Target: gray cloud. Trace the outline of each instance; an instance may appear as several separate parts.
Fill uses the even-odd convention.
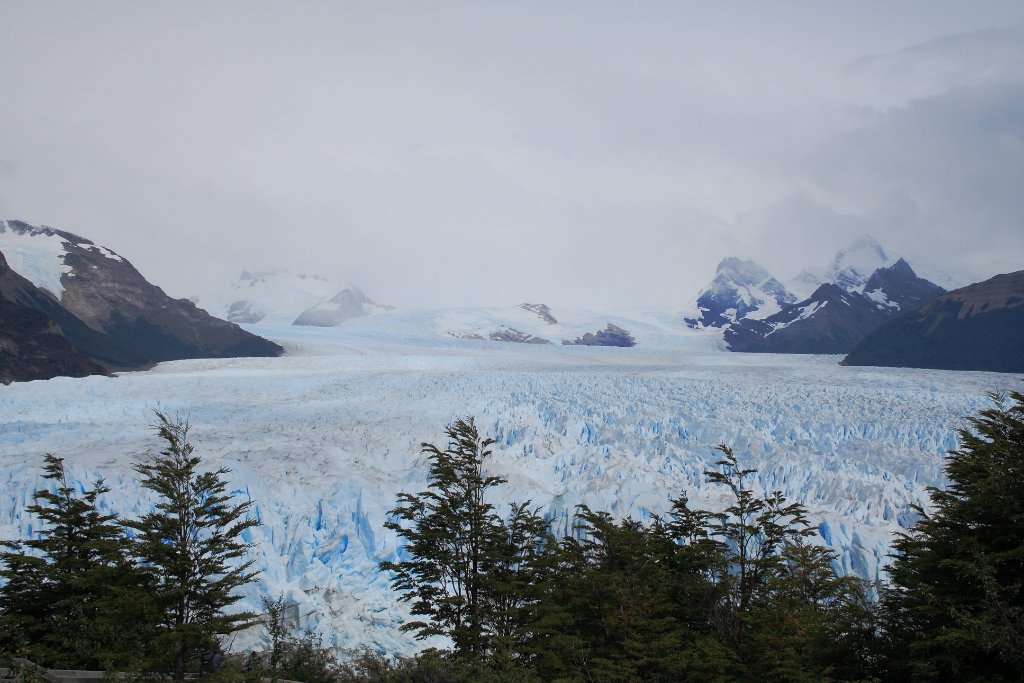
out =
[[[756,258],[782,277],[819,262],[862,232],[924,250],[937,263],[984,273],[1024,256],[1013,226],[1020,224],[1020,50],[1012,38],[1024,16],[1020,3],[884,2],[747,4],[447,3],[425,6],[391,3],[16,3],[0,1],[0,155],[19,171],[0,175],[0,208],[7,215],[77,231],[120,252],[175,296],[202,294],[246,267],[280,266],[354,281],[380,301],[406,306],[513,303],[527,299],[582,306],[680,305],[694,295],[728,253]],[[976,232],[967,248],[956,238],[967,224]]]

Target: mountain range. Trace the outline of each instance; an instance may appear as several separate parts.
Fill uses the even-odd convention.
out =
[[[280,355],[281,347],[240,328],[238,324],[333,326],[388,311],[354,286],[284,270],[246,271],[210,300],[173,299],[149,282],[120,254],[73,233],[14,220],[0,221],[0,381],[76,376],[147,367],[161,361],[191,358]],[[755,262],[732,257],[721,260],[713,280],[698,294],[695,313],[684,318],[686,328],[718,332],[729,351],[849,355],[844,363],[1016,371],[1024,365],[1020,316],[1024,311],[1024,276],[1015,273],[946,294],[941,287],[917,275],[905,258],[891,258],[874,239],[866,235],[838,253],[826,267],[805,269],[792,280],[781,281]],[[442,335],[462,339],[546,345],[632,347],[652,335],[686,334],[653,319],[559,310],[558,317],[544,304],[531,303],[504,309],[449,309],[427,314],[423,321]]]
[[[938,296],[918,309],[881,325],[862,340],[841,363],[845,365],[859,365],[967,370],[984,370],[996,372],[1024,372],[1024,270],[1002,275]]]
[[[70,232],[13,220],[0,220],[0,301],[0,381],[7,382],[67,375],[78,376],[145,367],[158,362],[190,358],[217,358],[243,356],[276,356],[284,352],[280,346],[208,314],[186,299],[173,299],[143,277],[126,259],[106,248]]]
[[[946,290],[918,276],[905,258],[891,259],[873,238],[865,236],[838,253],[828,266],[818,270],[806,269],[785,286],[755,263],[727,257],[718,267],[715,279],[697,296],[698,314],[684,320],[692,328],[723,327],[723,338],[731,351],[832,354],[848,353],[871,332],[889,320],[919,307]],[[799,298],[794,292],[806,292],[810,292]]]

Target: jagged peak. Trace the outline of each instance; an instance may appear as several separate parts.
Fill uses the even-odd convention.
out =
[[[38,225],[17,219],[0,219],[0,233],[9,231],[16,234],[32,236],[42,235],[47,236],[55,236],[77,245],[94,245],[94,242],[77,234],[42,224]]]

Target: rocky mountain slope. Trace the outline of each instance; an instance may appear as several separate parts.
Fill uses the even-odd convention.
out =
[[[917,307],[945,290],[919,277],[903,258],[892,261],[875,239],[865,235],[849,246],[840,250],[825,268],[806,269],[784,285],[756,263],[729,256],[719,264],[714,280],[698,294],[695,315],[683,317],[689,328],[721,328],[728,348],[734,351],[786,353],[847,353],[870,332],[894,316]]]
[[[105,369],[73,346],[54,319],[36,308],[60,308],[48,293],[39,289],[11,269],[0,253],[0,383],[33,379],[48,379],[58,376],[80,377],[104,373]]]
[[[791,353],[847,353],[869,333],[902,312],[915,309],[943,292],[941,288],[917,276],[906,261],[900,259],[891,266],[879,268],[867,278],[848,276],[840,279],[850,285],[861,283],[860,287],[847,289],[836,283],[821,284],[810,297],[761,320],[746,318],[724,330],[724,338],[732,351]]]
[[[632,347],[636,345],[636,340],[629,331],[617,325],[608,322],[604,328],[593,332],[588,332],[571,340],[563,340],[562,345],[581,346],[591,346]]]
[[[943,294],[917,310],[886,323],[875,330],[860,342],[843,361],[843,365],[863,365],[1005,372],[1024,372],[1024,270],[994,277],[988,280]]]
[[[33,310],[47,318],[76,351],[108,370],[134,369],[162,361],[195,358],[281,355],[282,347],[241,329],[236,325],[213,317],[187,300],[171,299],[158,287],[148,282],[127,260],[108,249],[72,233],[12,220],[0,222],[0,253],[6,257],[2,293],[4,300]],[[13,335],[25,332],[11,318],[4,318],[5,333]],[[42,378],[41,374],[27,374],[17,379]]]

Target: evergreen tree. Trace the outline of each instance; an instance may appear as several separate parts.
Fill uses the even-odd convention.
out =
[[[746,611],[764,588],[770,578],[779,572],[783,565],[781,552],[786,545],[814,533],[807,526],[805,507],[797,503],[789,503],[778,490],[764,498],[757,497],[744,480],[757,469],[741,469],[731,448],[723,444],[716,448],[724,455],[716,463],[722,471],[705,471],[708,482],[721,484],[728,488],[733,497],[733,503],[722,513],[714,516],[717,520],[712,526],[712,534],[726,543],[729,563],[733,566],[734,582],[733,600],[735,608],[741,612]]]
[[[127,664],[146,640],[149,633],[143,577],[124,556],[125,536],[115,515],[101,512],[96,501],[109,490],[100,479],[92,488],[81,493],[67,481],[63,459],[50,455],[45,456],[44,477],[54,488],[35,492],[35,503],[25,509],[43,523],[37,538],[6,544],[7,550],[0,555],[4,567],[0,574],[7,582],[0,591],[0,643],[7,648],[26,653],[38,662],[55,667],[95,669]]]
[[[528,618],[529,586],[532,582],[530,567],[547,525],[527,504],[513,506],[509,523],[503,522],[488,499],[489,492],[506,480],[484,473],[483,466],[494,440],[481,438],[472,418],[460,419],[446,429],[450,442],[445,451],[428,442],[421,445],[430,462],[428,489],[416,494],[398,493],[398,503],[385,526],[404,538],[408,560],[381,563],[381,569],[393,573],[392,586],[403,593],[400,600],[412,602],[412,613],[426,618],[404,624],[402,630],[413,631],[418,639],[440,634],[451,638],[456,654],[480,661],[493,658],[497,646],[508,654],[522,637],[522,621]]]
[[[508,520],[496,528],[484,583],[484,608],[488,613],[491,655],[496,669],[503,670],[528,666],[532,658],[530,654],[538,620],[537,604],[540,598],[540,583],[547,559],[545,555],[547,547],[542,541],[548,533],[549,522],[527,503],[511,504]]]
[[[893,544],[898,554],[891,568],[892,589],[885,597],[892,677],[928,680],[1024,681],[1024,394],[1012,391],[1010,404],[996,396],[996,405],[968,419],[969,427],[960,430],[961,447],[951,452],[945,470],[950,482],[946,489],[930,489],[931,511],[917,510],[923,517]]]
[[[554,656],[544,659],[540,672],[543,679],[602,680],[679,680],[683,631],[675,617],[675,606],[672,602],[670,569],[662,560],[667,540],[653,528],[630,518],[617,522],[606,512],[595,512],[582,505],[577,512],[576,536],[563,539],[559,569],[548,585],[544,603],[545,624],[551,632],[546,641]]]
[[[152,576],[155,601],[160,614],[160,626],[156,641],[156,664],[173,674],[175,681],[183,680],[186,672],[197,669],[200,655],[217,647],[217,637],[248,626],[255,615],[245,612],[228,614],[223,611],[240,599],[234,590],[254,580],[256,572],[250,571],[253,560],[242,560],[250,546],[241,539],[244,532],[259,522],[248,516],[252,502],[235,503],[231,495],[225,493],[228,470],[200,471],[201,462],[188,439],[189,424],[181,419],[172,420],[158,410],[157,434],[166,442],[165,448],[149,462],[137,464],[134,469],[143,477],[141,485],[160,496],[154,511],[127,525],[137,531],[134,552]]]
[[[798,539],[781,549],[782,566],[768,581],[760,599],[753,603],[745,618],[746,634],[743,653],[749,680],[819,681],[826,680],[872,680],[876,672],[872,655],[875,646],[876,616],[863,581],[855,577],[837,575],[832,566],[836,554],[828,548],[811,544]]]

